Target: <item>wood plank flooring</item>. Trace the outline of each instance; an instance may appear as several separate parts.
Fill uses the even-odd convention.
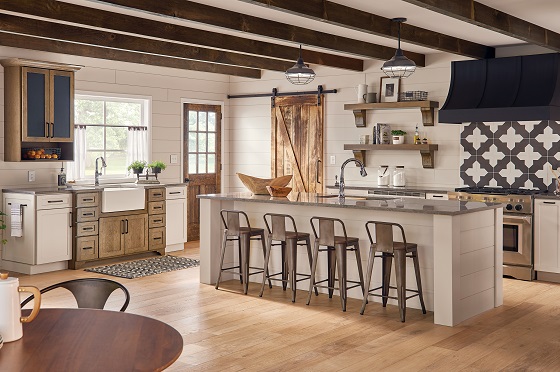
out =
[[[433,313],[423,315],[420,310],[407,309],[407,322],[401,324],[397,307],[388,305],[384,310],[379,303],[369,303],[364,316],[359,315],[361,301],[349,299],[347,313],[341,312],[339,297],[321,294],[313,299],[310,306],[305,305],[306,292],[298,292],[295,304],[291,303],[289,291],[284,292],[278,287],[266,290],[262,298],[258,298],[259,286],[251,283],[248,296],[243,295],[240,281],[225,282],[223,289],[215,290],[213,286],[200,284],[198,267],[131,280],[110,277],[124,284],[130,290],[131,300],[127,312],[153,317],[172,325],[183,335],[184,345],[182,356],[168,371],[357,371],[378,370],[401,371],[560,371],[560,285],[546,282],[526,282],[504,278],[504,306],[468,320],[459,326],[451,328],[433,325]],[[66,270],[31,276],[20,276],[21,285],[34,285],[41,288],[60,281],[84,277],[105,276],[80,270]],[[42,307],[76,306],[72,296],[61,290],[44,296]],[[185,244],[185,250],[174,254],[195,258],[199,257],[198,241]],[[110,298],[106,308],[116,310],[120,307],[121,295],[116,293]]]

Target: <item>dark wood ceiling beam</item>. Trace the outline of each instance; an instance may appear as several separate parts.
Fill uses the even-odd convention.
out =
[[[291,42],[323,48],[329,50],[347,53],[382,60],[387,60],[393,57],[396,47],[388,47],[312,30],[230,11],[186,0],[168,0],[164,1],[142,0],[96,0],[99,2],[122,6],[133,9],[149,12],[153,14],[187,20],[229,29]],[[419,66],[425,66],[425,58],[423,54],[405,51],[406,56],[412,60]]]
[[[198,45],[288,60],[293,62],[298,58],[298,48],[291,47],[234,36],[186,27],[128,15],[101,10],[53,0],[36,1],[30,0],[0,1],[0,9],[4,10],[101,28]],[[306,50],[304,56],[306,63],[310,63],[363,72],[363,60],[325,53]]]
[[[259,79],[262,75],[260,70],[195,61],[133,52],[79,44],[61,41],[45,39],[29,36],[0,32],[0,45],[8,47],[21,48],[40,51],[110,60],[149,65],[173,68],[185,70],[190,70]]]
[[[264,6],[269,8],[347,28],[375,35],[397,39],[397,26],[390,19],[330,1],[324,0],[240,0],[247,3]],[[401,29],[401,40],[417,45],[450,53],[476,58],[487,58],[494,57],[494,48],[472,42],[411,25],[403,22]]]
[[[58,40],[75,42],[105,47],[172,57],[244,67],[281,71],[285,71],[293,66],[293,62],[285,61],[216,50],[150,39],[80,27],[73,26],[4,14],[0,14],[0,30],[22,34],[54,39]]]
[[[501,33],[505,35],[560,52],[560,34],[498,10],[472,0],[403,0],[407,2],[453,18],[473,24],[477,26]]]

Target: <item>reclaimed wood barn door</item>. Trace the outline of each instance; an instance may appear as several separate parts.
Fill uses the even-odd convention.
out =
[[[200,201],[195,197],[200,194],[220,193],[221,167],[221,106],[217,105],[191,104],[184,104],[184,111],[184,178],[189,182],[187,188],[187,241],[199,240],[200,206]]]
[[[272,136],[271,141],[272,177],[279,177],[285,175],[292,174],[291,188],[298,192],[323,192],[323,171],[322,167],[323,151],[323,109],[324,98],[321,94],[319,105],[317,95],[303,95],[301,96],[293,96],[277,97],[272,112]]]

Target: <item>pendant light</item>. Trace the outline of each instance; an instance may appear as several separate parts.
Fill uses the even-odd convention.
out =
[[[285,72],[286,77],[289,82],[295,85],[304,85],[309,83],[313,81],[316,75],[314,71],[305,64],[302,57],[302,50],[300,44],[299,55],[296,64]]]
[[[384,63],[381,69],[385,74],[389,77],[405,78],[409,76],[414,72],[416,68],[416,64],[411,60],[404,56],[400,46],[400,39],[401,23],[406,22],[407,18],[393,18],[392,21],[398,23],[398,47],[394,55],[391,59]]]

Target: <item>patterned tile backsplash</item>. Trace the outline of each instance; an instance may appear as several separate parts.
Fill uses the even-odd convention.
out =
[[[546,189],[552,190],[552,174],[550,167],[556,170],[560,167],[560,123],[555,121],[530,121],[514,122],[494,122],[490,123],[476,122],[461,125],[461,158],[460,175],[464,186],[479,186]]]

